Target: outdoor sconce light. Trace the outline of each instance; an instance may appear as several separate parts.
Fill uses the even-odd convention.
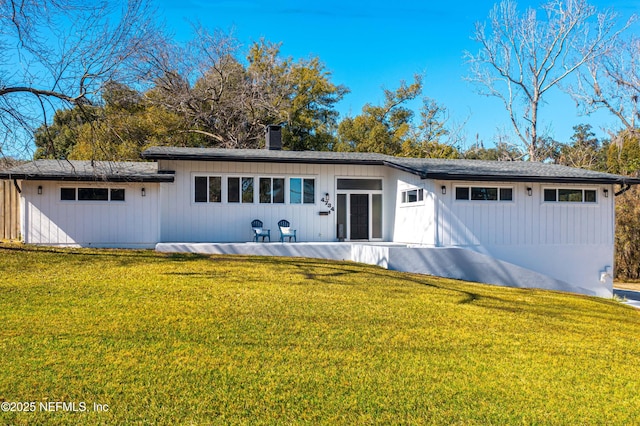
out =
[[[146,191],[144,187],[141,189],[141,193],[142,197],[145,197],[146,195]]]
[[[446,186],[442,185],[444,186],[441,186],[441,192],[443,195],[446,194]]]
[[[527,192],[528,196],[532,196],[532,189],[531,187],[527,187]]]
[[[605,198],[607,198],[609,193],[608,189],[603,189],[603,191]]]
[[[38,195],[42,195],[43,188],[41,187],[43,186],[38,186],[37,191]]]

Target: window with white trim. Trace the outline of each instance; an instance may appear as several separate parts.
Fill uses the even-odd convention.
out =
[[[220,203],[222,200],[222,180],[221,176],[195,176],[194,180],[195,196],[194,201],[197,203],[207,203],[205,202]]]
[[[455,188],[455,199],[458,200],[481,201],[513,201],[513,188],[509,187],[470,187],[466,186],[464,187],[460,186]]]
[[[254,177],[227,177],[227,203],[254,203]]]
[[[125,201],[125,188],[98,188],[92,187],[88,188],[78,187],[60,187],[60,201],[111,201],[116,202]]]
[[[265,204],[315,204],[315,178],[294,177],[290,178],[273,176],[255,176],[193,175],[192,202],[199,203],[233,203],[252,204],[256,203]],[[288,192],[289,198],[285,198]]]
[[[289,204],[315,204],[315,178],[289,178]]]
[[[259,177],[259,203],[272,203],[283,204],[285,201],[285,178]]]
[[[596,190],[586,189],[558,188],[544,188],[544,202],[562,202],[585,203],[597,203]]]
[[[401,201],[403,204],[423,202],[424,198],[424,191],[421,187],[416,189],[411,189],[405,190],[401,192]]]

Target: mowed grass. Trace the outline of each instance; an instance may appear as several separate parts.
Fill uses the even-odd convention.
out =
[[[640,312],[614,301],[552,292],[497,287],[389,271],[347,262],[257,257],[166,255],[145,251],[73,250],[39,249],[5,245],[0,248],[0,402],[85,402],[87,411],[0,412],[0,424],[530,424],[635,424],[640,417]],[[108,411],[93,411],[94,403],[108,406]]]

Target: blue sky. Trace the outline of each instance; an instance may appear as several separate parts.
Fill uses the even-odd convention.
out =
[[[455,3],[407,1],[388,2],[378,1],[343,1],[327,0],[319,2],[247,0],[243,1],[219,0],[158,0],[158,12],[178,41],[186,41],[191,37],[190,22],[198,22],[210,29],[231,30],[245,48],[262,37],[273,42],[282,42],[281,52],[296,59],[318,56],[332,73],[332,82],[347,86],[351,91],[337,107],[342,117],[358,115],[365,103],[382,103],[382,88],[395,89],[401,80],[411,81],[415,73],[425,74],[423,95],[434,99],[449,109],[452,124],[466,123],[464,128],[468,146],[475,141],[476,135],[488,145],[492,144],[495,135],[501,128],[511,132],[506,113],[499,99],[483,97],[475,93],[474,87],[463,80],[468,72],[463,56],[465,50],[475,52],[479,48],[471,39],[475,22],[485,20],[495,2],[460,0]],[[567,142],[573,133],[572,126],[582,123],[591,124],[599,136],[605,135],[601,128],[617,124],[606,112],[587,117],[579,116],[572,100],[567,95],[552,92],[541,114],[543,127],[557,140]],[[640,10],[640,0],[620,0],[611,2],[601,1],[591,2],[600,8],[612,7],[624,18]],[[536,6],[539,2],[521,1],[519,7]],[[412,105],[417,113],[420,103]]]

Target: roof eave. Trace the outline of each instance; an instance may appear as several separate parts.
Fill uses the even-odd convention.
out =
[[[399,170],[415,175],[419,176],[422,179],[426,179],[428,178],[427,174],[419,170],[390,161],[383,161],[383,165]]]
[[[223,161],[234,162],[283,163],[306,164],[338,164],[361,165],[384,165],[384,161],[377,159],[365,160],[367,159],[333,159],[311,158],[264,157],[257,156],[255,157],[249,157],[231,156],[211,154],[185,154],[163,153],[144,153],[140,156],[144,159],[157,160],[176,160],[199,161]]]
[[[531,176],[513,175],[506,176],[502,175],[477,174],[463,175],[444,173],[425,173],[423,179],[445,180],[458,181],[471,181],[494,182],[520,182],[543,183],[560,183],[583,184],[639,184],[639,182],[633,179],[630,180],[626,179],[608,178],[566,177]]]
[[[93,182],[113,182],[124,183],[129,182],[152,183],[174,182],[174,175],[169,174],[165,174],[154,176],[101,176],[97,175],[93,176],[71,175],[42,175],[19,173],[0,174],[0,179],[17,180],[53,181]]]

